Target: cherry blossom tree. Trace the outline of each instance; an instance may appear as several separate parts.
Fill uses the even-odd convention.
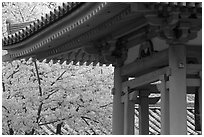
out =
[[[11,135],[16,134],[111,134],[111,126],[112,98],[110,91],[113,85],[113,69],[111,66],[107,67],[78,65],[54,64],[52,62],[48,63],[41,62],[30,59],[29,61],[21,60],[14,61],[10,63],[7,62],[2,64],[2,85],[3,89],[2,110],[2,128],[3,134],[7,134]],[[47,2],[45,3],[16,3],[2,2],[3,24],[3,30],[2,34],[3,36],[7,35],[5,21],[10,18],[13,22],[17,23],[34,20],[60,5],[60,3]]]

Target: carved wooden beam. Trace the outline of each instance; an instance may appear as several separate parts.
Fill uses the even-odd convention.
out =
[[[168,64],[168,50],[165,50],[161,51],[157,53],[153,54],[150,56],[143,58],[132,63],[124,66],[123,65],[121,75],[123,76],[127,76],[136,75],[142,71],[149,70],[149,69],[158,68],[163,66],[167,66]]]

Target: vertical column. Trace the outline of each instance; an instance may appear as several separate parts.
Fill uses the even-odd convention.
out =
[[[170,120],[169,118],[170,124],[170,134],[178,135],[182,135],[187,134],[187,118],[186,113],[187,115],[186,108],[187,104],[186,103],[186,78],[186,49],[185,45],[170,45],[169,48],[169,66],[171,70],[171,74],[169,77],[169,106],[170,116],[169,114]]]
[[[168,132],[170,132],[169,123],[169,92],[166,87],[166,75],[162,75],[160,79],[162,83],[159,85],[159,89],[161,93],[161,135],[167,135],[171,134]]]
[[[125,94],[124,109],[124,135],[134,135],[134,103],[131,101],[129,99],[128,87],[126,87],[125,90]]]
[[[199,91],[199,106],[200,118],[201,132],[202,130],[202,72],[201,70],[199,74],[200,76],[200,80],[201,84],[200,82],[200,87],[198,93]]]
[[[148,135],[149,133],[149,97],[148,99],[149,92],[145,91],[140,91],[139,98],[140,98],[139,107],[139,134],[142,135]]]
[[[113,106],[112,123],[112,134],[115,135],[122,135],[124,130],[124,105],[121,101],[122,89],[122,83],[121,72],[121,68],[119,66],[115,66],[114,71],[114,84],[113,101]]]

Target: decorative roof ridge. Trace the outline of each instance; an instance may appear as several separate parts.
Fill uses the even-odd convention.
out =
[[[26,27],[18,31],[13,34],[7,36],[3,38],[2,39],[2,46],[7,46],[18,43],[28,38],[36,33],[37,33],[45,28],[46,28],[51,25],[55,22],[70,14],[83,5],[84,3],[77,2],[73,2],[71,3],[63,3],[62,6],[58,6],[58,9],[54,9],[54,11],[50,11],[50,13],[45,15],[46,16],[41,16],[41,19],[37,19],[37,20],[32,22],[31,24]],[[10,23],[9,21],[8,23]]]

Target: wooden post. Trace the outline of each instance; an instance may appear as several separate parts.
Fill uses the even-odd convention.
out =
[[[166,75],[162,75],[160,79],[162,83],[159,85],[159,89],[161,93],[161,135],[167,135],[171,134],[168,132],[170,132],[169,123],[169,90],[167,90],[166,85]]]
[[[148,99],[149,92],[147,91],[140,91],[139,98],[140,98],[139,109],[139,134],[142,135],[148,135],[149,133],[149,97]]]
[[[114,82],[113,99],[113,106],[112,123],[112,134],[115,135],[123,135],[124,127],[124,105],[121,101],[122,89],[122,85],[121,68],[119,66],[115,66],[114,71]]]
[[[200,82],[199,95],[199,106],[200,118],[201,132],[202,130],[202,72],[201,70],[199,74],[200,76],[200,80],[201,84]]]
[[[134,103],[131,101],[129,99],[128,87],[126,87],[125,90],[126,90],[125,94],[124,109],[124,135],[134,135]]]
[[[171,72],[170,76],[169,77],[169,106],[170,116],[169,114],[170,120],[169,118],[170,124],[170,134],[177,135],[183,135],[187,134],[187,118],[186,105],[187,107],[186,98],[186,89],[187,91],[186,82],[186,49],[185,45],[170,45],[169,48],[169,65]]]

